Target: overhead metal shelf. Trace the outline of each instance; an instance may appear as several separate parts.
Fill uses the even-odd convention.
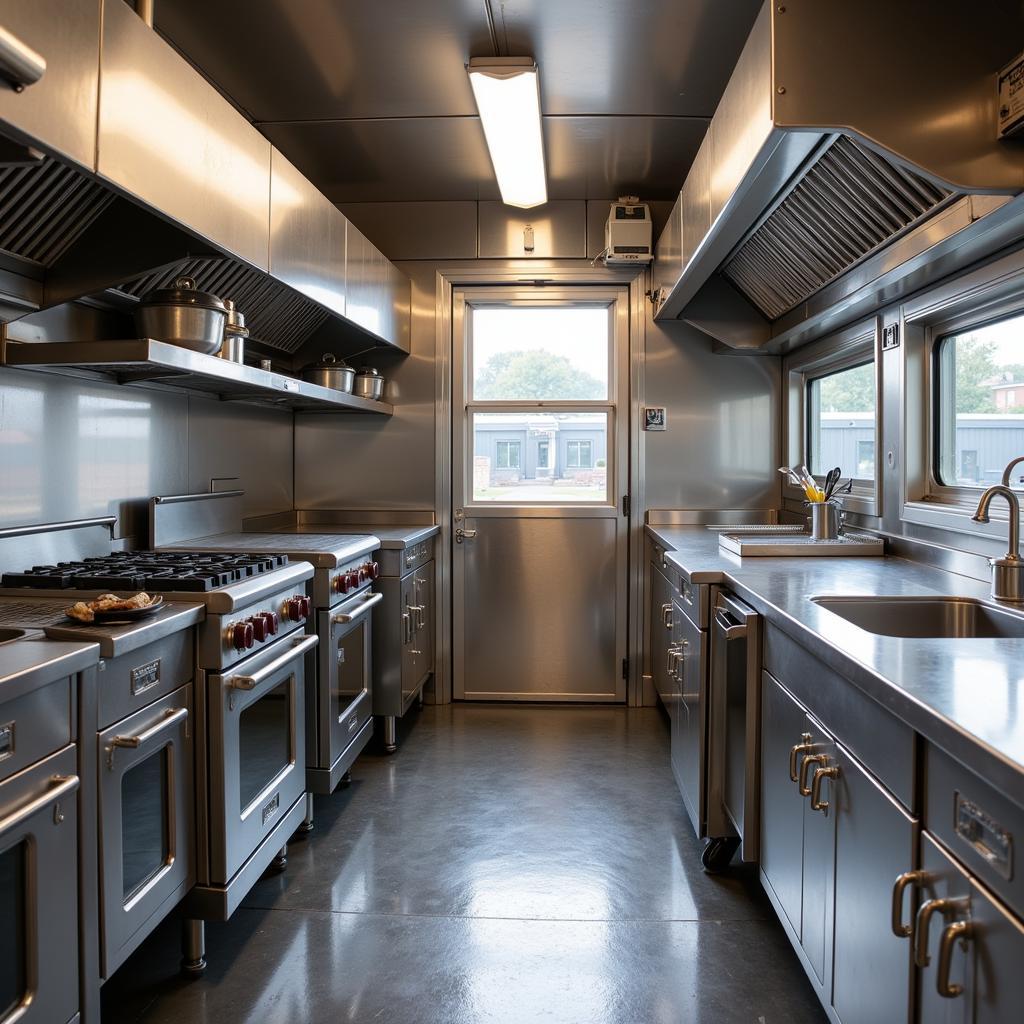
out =
[[[119,384],[155,384],[214,397],[221,400],[304,411],[355,412],[389,416],[394,412],[393,405],[348,394],[278,373],[244,365],[151,339],[124,339],[120,340],[59,343],[5,343],[2,361],[5,365],[27,369],[76,371],[111,378]]]

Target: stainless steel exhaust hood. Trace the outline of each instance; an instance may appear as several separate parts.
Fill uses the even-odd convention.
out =
[[[763,6],[656,250],[654,293],[657,320],[684,319],[731,348],[777,353],[807,341],[1024,236],[1021,201],[1011,199],[1024,190],[1024,147],[1020,140],[997,140],[996,76],[1024,32],[1021,5],[1000,1],[1005,19],[964,19],[961,5],[947,2],[864,0],[854,6],[834,0],[799,0]]]

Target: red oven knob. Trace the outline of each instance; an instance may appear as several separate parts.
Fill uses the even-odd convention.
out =
[[[253,626],[251,622],[247,621],[233,624],[229,626],[229,641],[236,651],[242,651],[250,648],[254,645],[255,637]]]
[[[301,613],[304,618],[310,617],[312,612],[312,606],[311,599],[307,596],[303,596],[300,598],[301,606]]]
[[[257,614],[262,618],[266,624],[266,630],[268,634],[272,636],[277,634],[279,627],[279,617],[277,613],[272,611],[265,611]]]
[[[353,586],[352,575],[349,571],[336,576],[334,581],[336,592],[344,594],[348,593]]]
[[[377,580],[380,574],[380,570],[379,563],[375,561],[368,563],[370,579]]]
[[[364,583],[369,577],[369,569],[368,564],[363,564],[358,567],[357,574],[358,585]]]
[[[284,611],[285,617],[293,621],[299,622],[311,614],[311,602],[309,597],[302,595],[296,595],[286,601],[284,607]]]
[[[268,636],[266,619],[262,615],[258,614],[253,616],[248,620],[252,626],[255,642],[264,642]]]

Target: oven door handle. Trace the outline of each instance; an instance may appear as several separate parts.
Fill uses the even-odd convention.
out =
[[[316,634],[310,634],[298,640],[294,641],[292,647],[285,653],[276,658],[267,665],[250,675],[236,675],[229,677],[227,684],[231,689],[235,689],[249,691],[253,690],[287,664],[317,645],[319,638]]]
[[[0,820],[0,840],[9,832],[17,828],[45,807],[74,792],[79,788],[80,780],[76,774],[69,776],[53,776],[50,781],[57,783],[42,794],[9,815]]]
[[[361,605],[354,611],[350,613],[344,613],[332,616],[332,622],[336,624],[349,624],[365,614],[374,606],[384,599],[383,593],[374,593],[365,599]]]
[[[112,770],[114,766],[114,753],[116,748],[138,749],[163,732],[182,721],[187,719],[189,714],[188,707],[173,709],[167,709],[164,714],[157,722],[140,733],[130,736],[118,736],[113,737],[106,749],[107,753],[107,767]]]

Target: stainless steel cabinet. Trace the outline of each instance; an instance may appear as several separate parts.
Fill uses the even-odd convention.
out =
[[[346,315],[349,320],[386,341],[403,349],[408,350],[411,289],[409,279],[390,263],[354,224],[348,221],[346,239]]]
[[[698,837],[705,836],[704,782],[705,734],[702,697],[703,685],[707,672],[707,633],[687,615],[685,598],[681,593],[674,598],[672,616],[672,665],[675,688],[671,746],[671,759],[673,770],[682,795],[685,807]]]
[[[34,142],[90,170],[94,169],[96,156],[96,122],[98,95],[100,20],[100,0],[0,0],[0,28],[42,56],[46,62],[45,72],[38,81],[17,93],[5,83],[0,83],[0,118],[5,132]]]
[[[220,248],[262,270],[268,269],[271,144],[122,0],[104,0],[97,171],[126,192],[214,243]],[[63,14],[50,19],[57,25]]]
[[[272,149],[270,197],[270,271],[274,276],[315,301],[342,316],[346,313],[345,290],[345,253],[347,221],[338,209],[324,196],[276,149]]]
[[[653,560],[649,564],[650,595],[649,616],[649,660],[651,676],[657,694],[670,717],[674,710],[673,688],[674,678],[667,660],[671,656],[672,627],[672,585]]]

